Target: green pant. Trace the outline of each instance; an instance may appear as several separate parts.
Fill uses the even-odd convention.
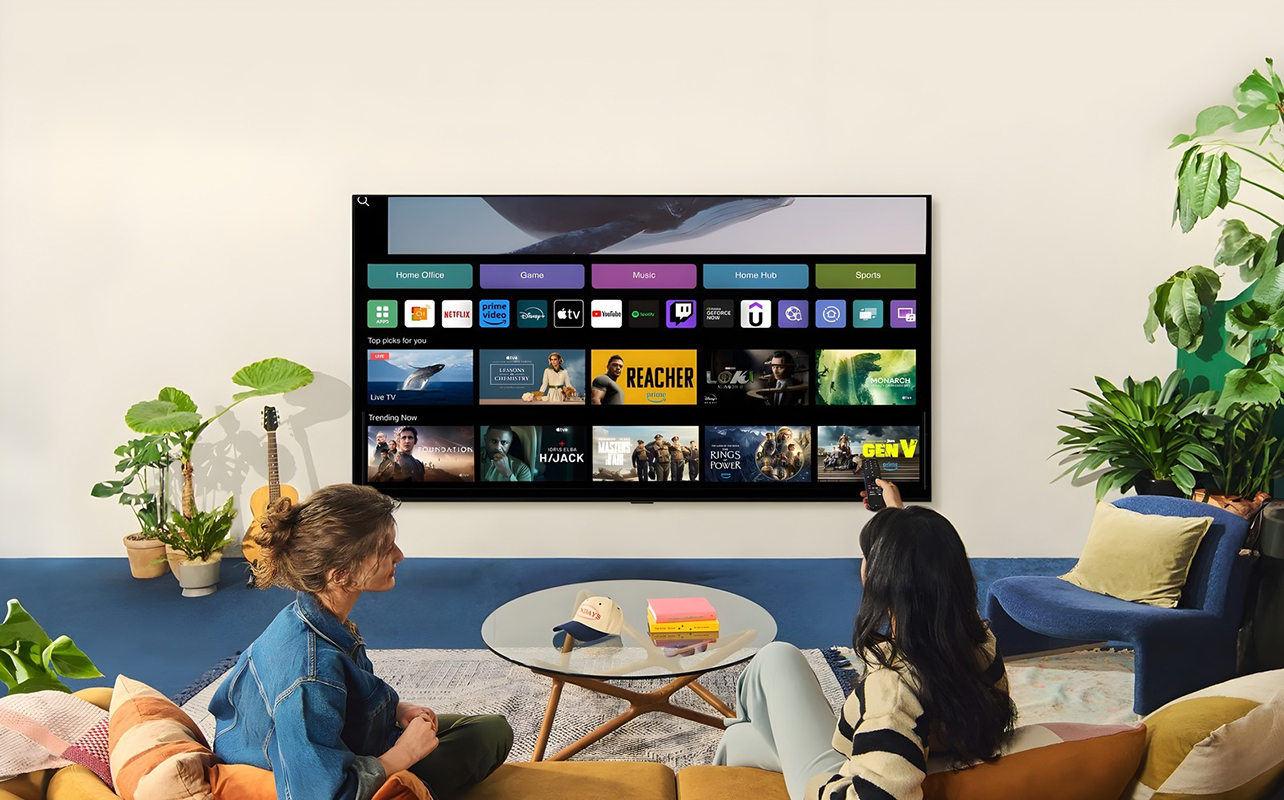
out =
[[[483,780],[505,761],[513,743],[513,732],[506,719],[499,715],[466,716],[454,714],[439,714],[438,745],[433,752],[412,766],[410,770],[428,786],[435,800],[451,800]]]

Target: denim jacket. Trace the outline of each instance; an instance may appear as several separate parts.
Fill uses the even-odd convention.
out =
[[[374,673],[362,639],[353,635],[311,595],[300,592],[241,656],[211,700],[209,710],[216,719],[214,752],[226,762],[252,765],[272,771],[280,800],[369,800],[385,781],[385,773],[377,758],[393,745],[401,732],[395,725],[398,694]]]

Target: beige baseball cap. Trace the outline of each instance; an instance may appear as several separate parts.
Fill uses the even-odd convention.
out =
[[[581,603],[572,619],[553,628],[554,631],[564,631],[578,642],[590,642],[609,636],[620,635],[624,620],[623,613],[619,606],[607,596],[595,596],[588,598]]]

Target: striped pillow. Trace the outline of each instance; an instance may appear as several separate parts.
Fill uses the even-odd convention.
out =
[[[207,776],[207,770],[215,760],[205,738],[190,717],[155,689],[121,675],[117,678],[110,707],[109,736],[109,761],[116,792],[125,800],[184,800],[191,798],[210,800],[214,797]]]
[[[1267,796],[1284,774],[1284,669],[1240,677],[1186,696],[1161,707],[1144,719],[1148,732],[1145,756],[1138,775],[1123,800],[1150,800],[1155,797],[1172,798],[1216,798],[1220,800],[1253,800]]]

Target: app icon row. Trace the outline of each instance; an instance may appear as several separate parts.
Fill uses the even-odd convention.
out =
[[[736,328],[737,306],[740,329],[787,328],[890,328],[911,329],[917,327],[917,302],[913,299],[888,301],[885,308],[884,300],[781,300],[761,299],[696,301],[688,299],[650,300],[623,300],[595,299],[588,302],[587,310],[584,299],[560,299],[544,300],[479,299],[475,305],[472,299],[446,300],[411,299],[400,302],[388,299],[367,301],[367,329],[430,328],[439,325],[444,328],[576,328],[623,328],[654,328],[691,329],[701,325],[706,328]]]

